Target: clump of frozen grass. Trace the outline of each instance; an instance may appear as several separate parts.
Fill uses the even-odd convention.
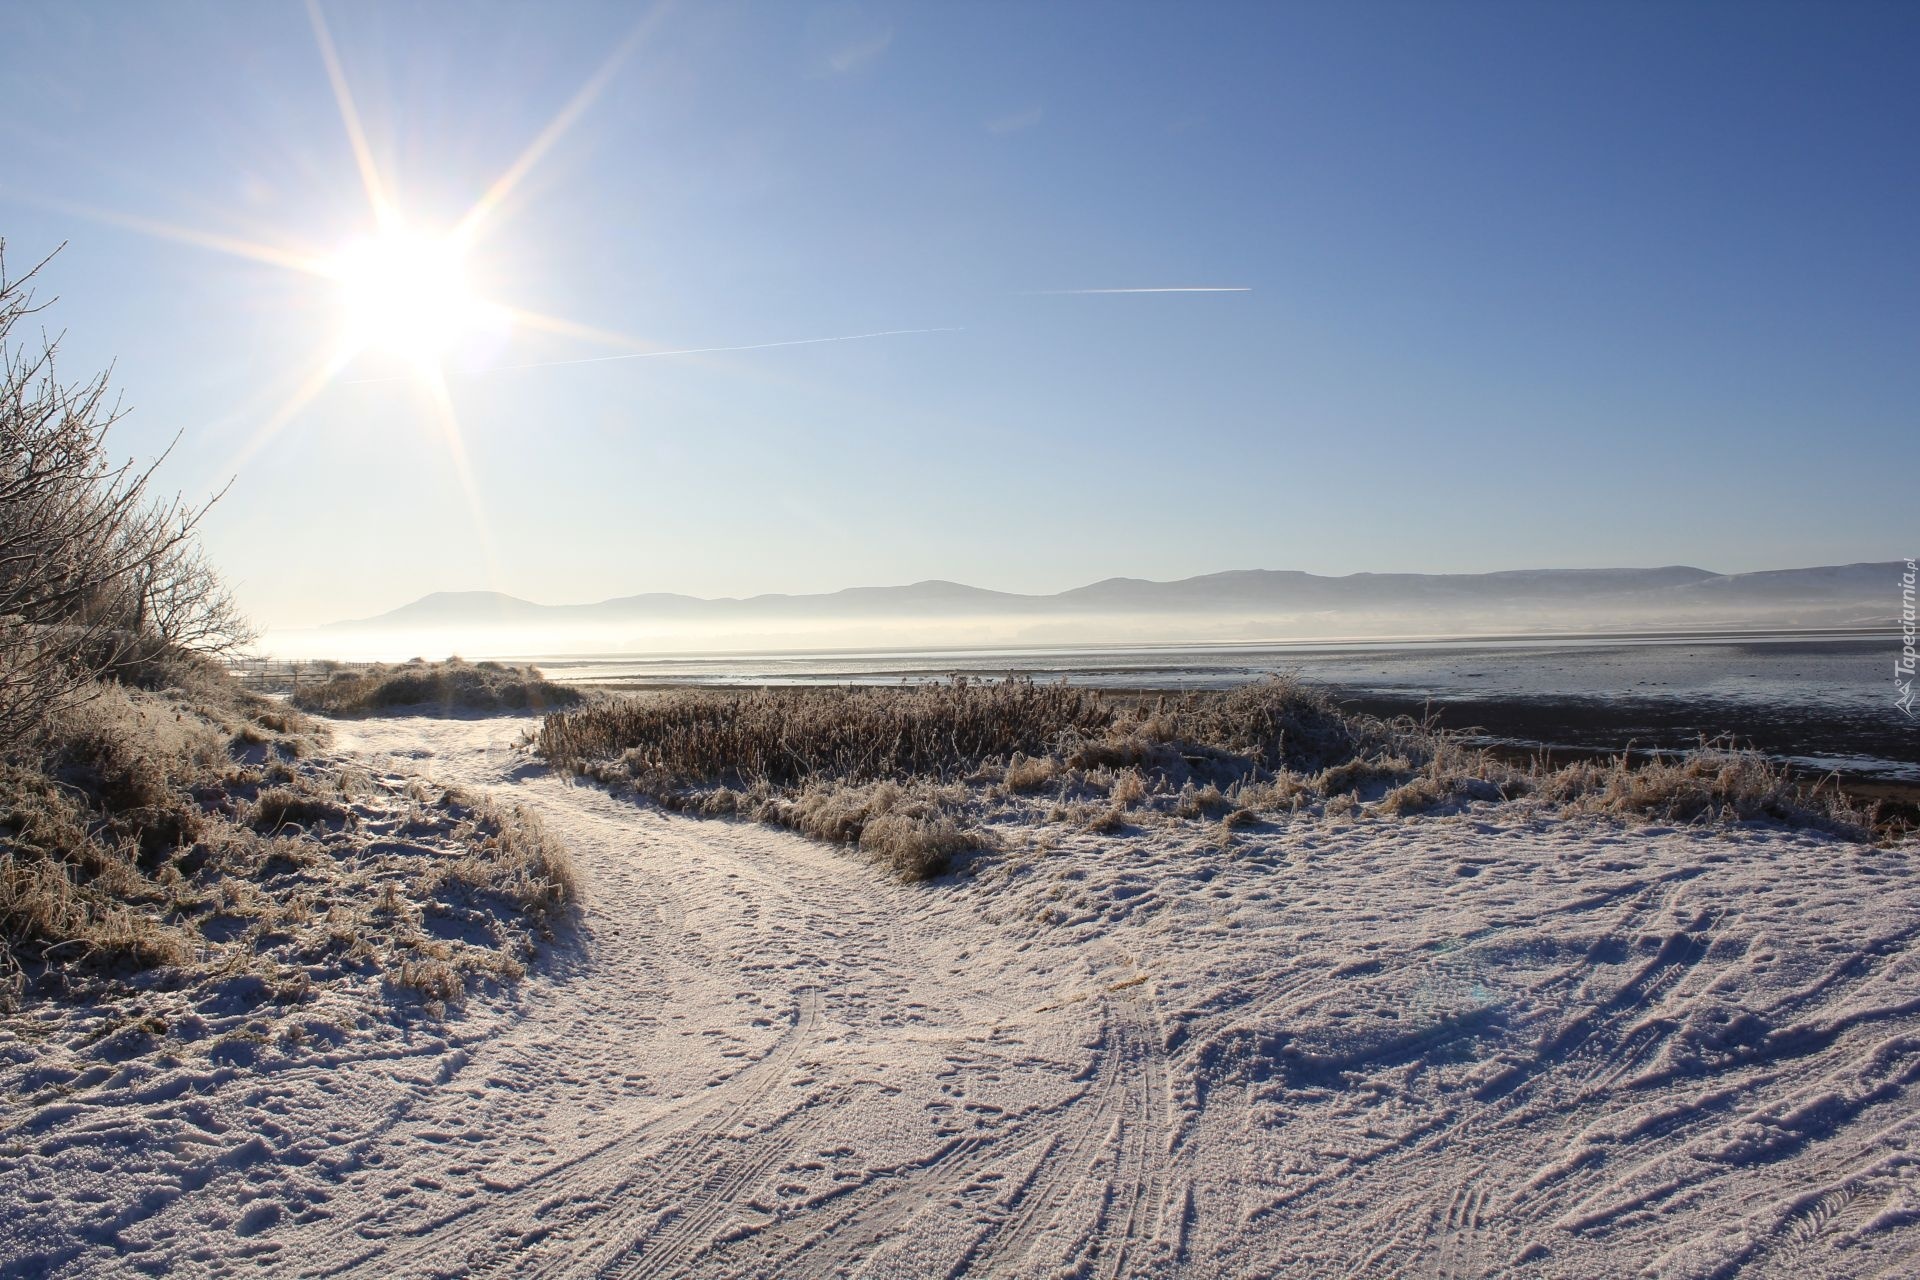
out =
[[[302,685],[292,699],[301,708],[334,716],[365,715],[398,708],[447,714],[462,712],[529,712],[537,714],[575,705],[583,700],[578,690],[545,680],[538,668],[487,661],[469,663],[455,656],[443,662],[430,663],[417,659],[404,664],[374,666],[337,672],[327,681]]]
[[[1663,754],[1636,765],[1623,755],[1604,761],[1579,761],[1551,770],[1536,770],[1528,782],[1537,801],[1567,812],[1604,814],[1674,823],[1766,821],[1789,825],[1819,827],[1844,835],[1863,836],[1871,824],[1866,814],[1850,805],[1834,787],[1807,788],[1784,767],[1757,753],[1705,740],[1696,748],[1678,755]]]
[[[547,831],[532,812],[518,805],[504,806],[451,788],[443,794],[443,803],[464,808],[468,854],[438,869],[436,876],[418,887],[430,895],[445,884],[458,884],[502,897],[534,921],[549,938],[552,924],[581,899],[578,879],[565,846]]]
[[[978,833],[965,831],[950,817],[940,814],[915,815],[902,812],[891,812],[876,816],[863,825],[858,843],[861,850],[871,855],[905,881],[920,881],[934,878],[947,870],[955,856],[979,847],[982,839]]]
[[[246,820],[255,830],[265,833],[276,833],[289,826],[305,827],[315,823],[335,823],[345,821],[350,813],[334,795],[329,795],[313,784],[296,782],[290,785],[275,786],[261,792],[247,811]]]
[[[1174,798],[1171,812],[1176,818],[1191,819],[1213,816],[1234,806],[1215,784],[1211,783],[1196,789],[1190,780]]]
[[[180,867],[197,850],[220,850],[252,836],[232,821],[265,778],[245,757],[290,756],[307,750],[314,740],[305,719],[233,688],[205,669],[181,662],[170,686],[144,690],[109,681],[86,690],[84,697],[49,717],[40,749],[0,766],[0,1004],[23,994],[27,968],[53,959],[65,968],[132,969],[185,963],[196,943],[181,919],[188,903],[203,892]]]
[[[1483,750],[1466,747],[1453,737],[1440,734],[1428,759],[1420,768],[1408,770],[1388,780],[1390,785],[1373,809],[1383,816],[1402,817],[1469,803],[1512,800],[1534,790],[1538,770],[1525,772]]]
[[[1115,806],[1123,810],[1138,805],[1146,799],[1149,789],[1146,780],[1138,769],[1130,767],[1116,773],[1108,785],[1108,794]]]
[[[1061,762],[1052,756],[1031,757],[1022,752],[1016,752],[1005,768],[1002,781],[1009,792],[1028,793],[1045,789],[1057,779],[1061,772]]]
[[[184,964],[192,955],[192,939],[152,911],[141,910],[145,900],[161,896],[129,870],[87,878],[77,865],[50,859],[24,859],[10,856],[0,861],[0,927],[5,933],[4,947],[0,947],[0,1009],[16,1003],[25,987],[25,965],[43,956],[62,955],[69,961],[97,960],[143,968]]]

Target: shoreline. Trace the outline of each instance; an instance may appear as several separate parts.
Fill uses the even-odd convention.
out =
[[[1920,801],[1920,766],[1902,763],[1900,725],[1865,725],[1845,708],[1771,707],[1720,700],[1617,699],[1502,697],[1450,701],[1335,688],[1335,699],[1346,709],[1384,717],[1432,715],[1439,727],[1464,733],[1490,747],[1548,755],[1554,761],[1622,754],[1649,755],[1697,747],[1702,737],[1754,749],[1813,779],[1838,774],[1850,787],[1869,786],[1888,794]]]

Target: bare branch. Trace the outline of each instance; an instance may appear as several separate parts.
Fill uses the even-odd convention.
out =
[[[250,641],[254,634],[197,544],[197,527],[225,489],[198,505],[154,494],[154,477],[179,440],[144,465],[130,459],[115,466],[106,452],[105,436],[124,411],[110,393],[110,371],[67,384],[57,374],[58,338],[42,335],[36,346],[17,339],[20,323],[41,311],[28,287],[52,255],[19,277],[7,276],[0,240],[0,753],[13,753],[30,744],[47,717],[101,678],[125,673],[172,652],[226,653]]]

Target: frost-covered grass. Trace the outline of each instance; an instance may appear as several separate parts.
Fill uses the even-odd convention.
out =
[[[487,661],[471,663],[456,657],[432,664],[418,659],[399,665],[379,665],[339,672],[324,682],[303,685],[293,693],[293,702],[307,710],[335,716],[363,715],[401,708],[419,712],[517,712],[537,714],[578,704],[583,697],[577,690],[545,680],[538,668]]]
[[[321,727],[283,705],[245,694],[210,668],[191,668],[153,690],[106,682],[54,721],[44,753],[0,766],[0,1008],[59,998],[101,999],[157,979],[177,986],[253,973],[275,991],[297,994],[353,973],[378,976],[401,995],[410,989],[441,1005],[456,1000],[470,978],[516,978],[535,938],[546,934],[577,893],[564,853],[531,816],[479,797],[398,779],[381,782],[327,757]]]
[[[25,965],[56,963],[67,969],[185,964],[193,955],[193,936],[179,924],[191,876],[182,870],[184,856],[203,864],[257,838],[214,798],[243,797],[266,786],[269,760],[288,773],[288,763],[310,753],[315,742],[305,718],[226,688],[204,671],[201,679],[150,692],[107,682],[53,720],[44,752],[16,758],[0,768],[0,966],[8,998],[17,998],[25,983]]]
[[[335,729],[365,772],[327,800],[354,813],[413,929],[445,942],[451,922],[407,909],[406,872],[461,865],[447,831],[479,796],[513,797],[568,844],[595,899],[572,947],[501,999],[476,992],[445,1022],[394,1015],[377,966],[302,993],[286,939],[266,943],[282,969],[145,987],[119,1002],[41,1004],[0,1021],[0,1273],[69,1278],[248,1272],[265,1275],[594,1274],[642,1267],[721,1280],[861,1271],[899,1275],[1509,1275],[1529,1277],[1909,1274],[1920,1229],[1909,1135],[1920,1112],[1920,873],[1909,851],[1776,825],[1562,819],[1563,797],[1439,801],[1413,819],[1386,810],[1387,779],[1349,768],[1328,783],[1352,788],[1291,811],[1287,780],[1158,790],[1142,765],[1033,766],[1034,790],[991,775],[802,786],[763,793],[823,829],[885,838],[888,811],[965,804],[1008,849],[928,892],[854,869],[832,848],[762,824],[697,822],[536,767],[513,745],[524,724],[492,718],[377,717]],[[450,962],[416,951],[384,961],[404,981],[454,994]],[[318,754],[290,764],[296,793]],[[408,780],[422,766],[458,790]]]
[[[1753,752],[1704,741],[1697,748],[1680,755],[1662,755],[1638,764],[1621,755],[1605,761],[1582,760],[1553,770],[1535,770],[1534,790],[1539,799],[1570,811],[1606,813],[1664,822],[1731,821],[1773,821],[1787,825],[1818,826],[1858,832],[1866,821],[1832,786],[1805,787],[1785,768]]]
[[[916,687],[669,692],[598,701],[545,718],[538,748],[554,764],[608,783],[626,785],[668,808],[766,821],[830,841],[858,844],[909,879],[937,875],[957,852],[994,844],[989,827],[1023,815],[1112,834],[1138,823],[1218,821],[1224,838],[1235,829],[1294,815],[1404,817],[1476,804],[1521,804],[1537,812],[1685,822],[1762,820],[1864,837],[1867,823],[1835,790],[1806,788],[1784,768],[1756,754],[1709,744],[1676,759],[1517,765],[1424,723],[1346,713],[1323,690],[1289,679],[1179,696],[1116,695],[1021,680]]]

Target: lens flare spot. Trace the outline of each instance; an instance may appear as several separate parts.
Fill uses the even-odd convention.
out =
[[[397,229],[351,243],[333,259],[330,272],[338,287],[346,340],[357,347],[379,351],[417,361],[435,361],[467,339],[499,322],[494,309],[474,291],[462,247],[448,237]]]

